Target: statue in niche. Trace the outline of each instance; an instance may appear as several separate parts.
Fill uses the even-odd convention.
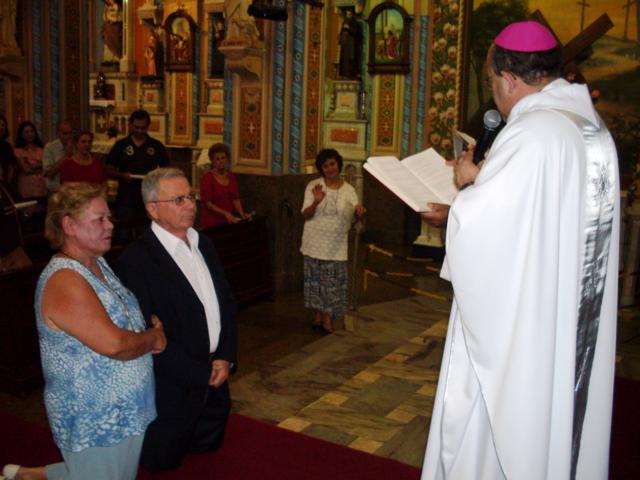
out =
[[[355,11],[351,6],[343,10],[344,16],[339,37],[339,52],[338,77],[346,79],[357,79],[361,77],[361,55],[363,40],[363,35],[361,27],[355,17]]]
[[[252,4],[252,0],[226,0],[224,4],[224,16],[226,20],[226,35],[222,45],[229,46],[233,45],[246,46],[258,46],[260,39],[260,33],[256,25],[255,18],[248,15],[247,11],[249,6]]]
[[[104,42],[103,57],[103,63],[117,63],[122,56],[123,52],[123,43],[122,0],[104,0],[103,22],[102,29],[102,38]]]
[[[150,31],[144,54],[145,62],[145,72],[147,77],[159,77],[162,75],[163,65],[163,44],[156,28],[154,26]]]
[[[17,0],[0,0],[0,48],[4,47],[13,50],[18,48],[15,36],[16,32],[16,24],[17,4]]]
[[[103,72],[99,72],[97,76],[95,85],[94,90],[94,99],[101,99],[106,98],[106,81],[105,76]]]
[[[222,77],[224,74],[224,55],[220,52],[219,48],[225,38],[226,33],[226,29],[222,13],[213,13],[213,31],[214,29],[213,39],[211,47],[211,66],[210,77]]]

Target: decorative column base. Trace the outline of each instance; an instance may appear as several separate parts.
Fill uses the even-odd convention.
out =
[[[141,92],[142,108],[146,110],[150,113],[163,113],[165,109],[164,107],[165,103],[164,83],[163,79],[151,79],[149,80],[143,79],[141,86]]]
[[[198,114],[199,120],[199,136],[197,146],[198,148],[207,149],[214,143],[223,142],[224,124],[224,104],[223,97],[224,81],[221,79],[207,79],[205,82],[207,101],[206,111]]]
[[[338,150],[345,160],[343,171],[346,180],[353,185],[361,199],[363,191],[362,164],[366,159],[366,132],[367,122],[363,117],[360,106],[360,98],[361,86],[359,80],[329,80],[330,93],[322,128],[322,144],[330,146]]]

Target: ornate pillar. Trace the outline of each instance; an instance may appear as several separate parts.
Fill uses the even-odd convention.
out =
[[[164,114],[165,110],[165,96],[163,70],[160,71],[157,60],[157,55],[154,55],[154,62],[157,69],[154,75],[143,75],[140,87],[140,93],[142,108],[146,110],[151,114]],[[158,43],[163,42],[163,34],[161,26],[163,14],[163,10],[162,6],[155,6],[152,0],[147,0],[144,4],[136,10],[138,18],[141,22],[149,27],[149,34],[151,35],[155,32]],[[142,70],[147,72],[146,68]]]
[[[208,0],[203,3],[203,20],[201,24],[206,26],[202,33],[201,66],[200,70],[204,79],[202,83],[204,101],[200,103],[200,108],[198,114],[199,134],[196,146],[201,149],[208,149],[213,143],[223,142],[224,124],[224,80],[218,71],[217,76],[213,74],[213,63],[217,58],[217,52],[214,42],[217,46],[216,35],[222,35],[222,31],[218,31],[219,26],[215,23],[221,23],[224,6],[224,2],[220,0]],[[208,167],[208,157],[206,163]]]
[[[28,106],[30,102],[30,91],[25,87],[28,83],[29,69],[27,56],[23,56],[16,43],[16,24],[17,0],[0,0],[0,8],[7,12],[0,20],[0,81],[2,88],[0,102],[5,108],[4,112],[9,123],[8,127],[14,132],[19,123],[30,117]]]
[[[134,48],[135,18],[135,9],[134,0],[123,0],[123,47],[122,56],[120,59],[120,72],[135,72]]]
[[[232,89],[233,93],[232,104],[233,117],[232,158],[234,171],[242,173],[270,174],[270,145],[269,134],[270,90],[270,67],[262,33],[258,30],[255,19],[246,13],[251,2],[247,0],[229,0],[224,6],[227,25],[227,35],[218,50],[225,56],[225,65],[232,73]]]

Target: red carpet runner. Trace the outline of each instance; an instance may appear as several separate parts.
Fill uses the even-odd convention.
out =
[[[335,444],[285,430],[244,416],[233,414],[230,420],[224,445],[217,453],[188,456],[180,469],[162,474],[139,473],[139,480],[191,480],[243,480],[247,479],[276,480],[418,480],[420,475],[419,470],[396,461],[360,452]],[[637,443],[640,436],[640,382],[616,378],[611,446],[610,479],[620,480],[640,478],[640,450]],[[52,441],[48,430],[0,411],[0,467],[8,462],[29,465],[40,465],[60,460],[60,456]]]
[[[276,480],[377,480],[417,480],[420,476],[419,469],[388,459],[364,453],[335,444],[292,432],[241,415],[231,414],[224,446],[216,453],[188,456],[180,469],[160,474],[152,474],[141,471],[138,478],[142,480],[191,480],[243,480],[247,479]],[[0,423],[2,431],[0,435],[0,467],[6,463],[16,463],[34,466],[59,461],[60,456],[52,441],[48,430],[0,411]]]

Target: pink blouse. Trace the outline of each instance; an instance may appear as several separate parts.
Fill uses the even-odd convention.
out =
[[[35,148],[14,148],[14,153],[18,161],[19,168],[20,166],[20,161],[28,165],[31,169],[38,168],[40,169],[33,173],[24,172],[21,167],[18,177],[18,191],[21,196],[26,198],[30,197],[47,196],[47,190],[42,168],[43,149],[39,147]]]

